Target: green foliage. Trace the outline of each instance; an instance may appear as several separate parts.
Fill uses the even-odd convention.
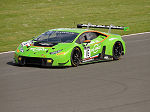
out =
[[[112,30],[112,33],[117,33],[122,35],[127,34],[143,32],[150,31],[150,0],[124,0],[126,1],[118,0],[0,0],[1,7],[0,8],[0,52],[5,51],[15,50],[18,45],[23,41],[31,39],[34,36],[38,35],[46,30],[54,28],[71,27],[71,28],[76,27],[76,23],[81,23],[104,24],[108,25],[110,24],[124,26],[130,26],[130,31],[126,32],[116,30]],[[103,31],[107,32],[107,30],[99,29]]]

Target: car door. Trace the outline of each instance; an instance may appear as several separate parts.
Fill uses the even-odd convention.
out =
[[[101,50],[101,43],[100,43],[102,40],[102,38],[100,38],[100,34],[97,32],[88,32],[87,35],[87,39],[92,41],[87,45],[90,47],[90,52],[91,58],[93,58],[99,55],[99,54]]]
[[[99,42],[103,39],[98,37],[100,36],[98,35],[101,35],[97,32],[95,32],[89,31],[91,32],[86,32],[84,33],[78,38],[77,43],[82,44],[84,48],[84,55],[83,59],[90,60],[91,60],[95,57],[94,56],[99,54],[100,52],[100,48],[101,50],[100,44],[97,42]],[[86,40],[91,40],[91,42],[89,43],[82,43]]]

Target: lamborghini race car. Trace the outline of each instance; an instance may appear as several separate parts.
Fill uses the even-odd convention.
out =
[[[22,42],[18,47],[15,52],[14,59],[16,64],[23,65],[29,64],[33,64],[45,66],[77,66],[82,63],[85,63],[93,61],[102,60],[118,60],[121,56],[125,54],[125,43],[122,39],[120,35],[102,32],[91,30],[88,28],[98,28],[115,29],[128,30],[128,27],[113,26],[99,25],[93,25],[79,24],[78,23],[77,28],[63,28],[53,29],[49,30],[34,38],[25,42]],[[82,29],[82,27],[87,27],[86,29]]]

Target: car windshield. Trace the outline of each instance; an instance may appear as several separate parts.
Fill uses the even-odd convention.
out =
[[[49,31],[47,32],[46,32],[42,34],[36,38],[35,37],[34,41],[41,42],[57,43],[70,43],[77,37],[78,33],[70,32],[56,31]]]

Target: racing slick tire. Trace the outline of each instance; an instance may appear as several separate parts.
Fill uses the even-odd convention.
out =
[[[77,67],[80,63],[81,62],[81,58],[82,54],[80,49],[77,47],[76,47],[72,50],[71,57],[71,63],[73,67]]]
[[[119,41],[115,42],[115,43],[113,47],[113,60],[119,60],[122,55],[123,47],[121,42]]]

